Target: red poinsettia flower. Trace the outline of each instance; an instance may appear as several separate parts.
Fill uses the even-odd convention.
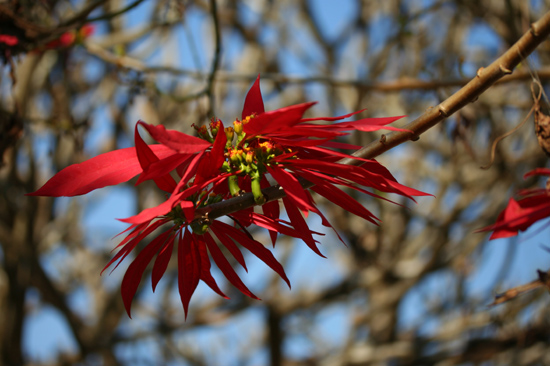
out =
[[[510,198],[508,205],[499,215],[495,224],[480,230],[481,231],[493,231],[490,240],[515,236],[521,231],[525,231],[536,222],[545,218],[550,217],[550,186],[547,182],[547,188],[521,190],[518,195],[522,198],[518,200]],[[525,174],[524,178],[532,176],[546,176],[550,178],[550,169],[546,168],[538,168]]]
[[[210,273],[209,252],[217,266],[231,283],[247,296],[257,298],[242,282],[220,250],[208,228],[223,246],[227,248],[237,261],[246,269],[244,258],[233,240],[251,252],[273,269],[291,286],[282,266],[264,246],[233,226],[217,221],[206,224],[200,221],[193,221],[195,208],[219,200],[218,195],[209,195],[225,176],[219,173],[224,154],[219,154],[225,144],[224,134],[219,134],[213,145],[200,139],[175,131],[167,130],[162,126],[153,126],[138,121],[135,132],[135,148],[123,149],[104,154],[79,164],[72,165],[62,170],[37,191],[27,195],[36,196],[73,196],[87,193],[94,189],[127,181],[139,173],[138,185],[141,181],[152,179],[160,189],[172,193],[169,199],[161,205],[148,209],[133,217],[122,220],[134,224],[124,232],[130,231],[117,247],[119,251],[107,265],[105,269],[115,262],[124,260],[143,239],[157,231],[162,231],[136,257],[126,272],[121,287],[122,295],[127,312],[130,317],[131,301],[136,292],[144,270],[156,255],[152,276],[153,291],[164,273],[172,253],[173,245],[178,244],[179,287],[182,303],[187,314],[189,301],[199,281],[202,280],[217,293],[225,297]],[[161,145],[146,145],[137,129],[139,125],[144,126]],[[174,169],[182,173],[178,184],[169,173]],[[211,151],[204,151],[211,146]]]
[[[158,187],[169,194],[166,201],[121,221],[131,224],[127,235],[118,246],[119,251],[106,267],[127,257],[143,239],[151,235],[156,236],[136,257],[126,272],[121,287],[124,303],[129,316],[131,303],[145,269],[156,255],[152,275],[153,290],[165,271],[174,246],[178,244],[178,281],[181,300],[187,314],[190,299],[200,280],[225,297],[211,275],[209,254],[226,278],[245,295],[256,298],[243,283],[220,250],[219,245],[223,246],[246,271],[246,265],[239,246],[244,247],[268,265],[290,285],[282,267],[265,247],[251,237],[246,227],[255,225],[268,229],[274,246],[278,233],[301,239],[317,254],[322,255],[313,236],[322,234],[310,230],[304,218],[311,211],[321,216],[323,226],[332,227],[318,208],[312,196],[301,184],[300,177],[314,184],[313,191],[351,212],[376,224],[377,218],[337,185],[351,188],[383,200],[373,190],[410,197],[426,194],[398,183],[388,170],[374,160],[361,159],[362,166],[340,165],[337,160],[351,156],[334,149],[356,150],[361,147],[333,141],[353,130],[370,131],[381,129],[400,129],[385,126],[401,117],[360,119],[356,121],[327,124],[311,123],[317,121],[333,122],[352,116],[358,112],[339,117],[304,119],[302,114],[315,103],[301,104],[265,113],[258,78],[246,97],[241,118],[234,121],[233,126],[225,128],[221,120],[213,119],[209,126],[196,127],[199,138],[138,121],[135,132],[135,148],[117,150],[65,168],[52,178],[42,188],[29,195],[68,196],[80,195],[105,186],[121,183],[139,175],[136,185],[146,180],[153,180]],[[263,213],[254,212],[253,208],[243,209],[230,215],[235,225],[196,216],[197,209],[228,199],[244,192],[252,192]],[[287,195],[282,200],[290,221],[281,220],[278,201],[266,202],[261,189],[270,186],[270,180],[278,183]],[[143,126],[159,145],[147,145],[140,136],[138,126]]]

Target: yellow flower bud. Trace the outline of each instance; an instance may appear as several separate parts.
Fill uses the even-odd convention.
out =
[[[246,154],[245,160],[247,164],[251,164],[254,160],[255,155],[253,151],[248,151]]]
[[[234,129],[232,127],[228,127],[224,129],[227,139],[228,143],[229,143],[233,140],[234,134]]]
[[[233,122],[235,134],[236,132],[238,135],[242,134],[243,130],[243,123],[241,121],[237,120]]]

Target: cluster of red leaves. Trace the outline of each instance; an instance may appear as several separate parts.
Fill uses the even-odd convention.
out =
[[[43,46],[34,49],[33,52],[38,52],[50,49],[62,49],[70,47],[81,42],[88,37],[94,32],[94,26],[90,24],[87,24],[78,29],[65,32],[58,38],[47,43]],[[7,47],[13,47],[26,42],[21,40],[17,36],[6,34],[0,34],[0,45]]]
[[[65,32],[58,38],[54,40],[47,43],[43,48],[46,49],[60,49],[67,48],[80,43],[85,39],[89,37],[94,31],[94,26],[90,24],[86,24],[77,30],[73,30]]]
[[[17,45],[19,43],[19,39],[16,37],[11,35],[1,34],[0,35],[0,44],[4,44],[10,47]]]
[[[510,198],[507,207],[500,213],[495,224],[485,228],[481,231],[493,231],[490,239],[504,238],[515,236],[521,231],[525,231],[536,222],[545,218],[550,217],[550,184],[545,188],[539,188],[523,190],[518,193],[519,199]],[[550,178],[550,169],[546,168],[538,168],[525,174],[524,178],[535,176],[545,176]]]
[[[241,121],[236,120],[237,143],[233,143],[234,132],[232,128],[223,129],[223,123],[217,119],[211,125],[212,137],[202,139],[138,121],[135,132],[135,147],[113,151],[63,169],[31,196],[73,196],[87,193],[95,189],[124,182],[140,174],[136,184],[152,179],[160,189],[170,194],[164,202],[121,221],[131,224],[125,237],[118,246],[119,250],[105,268],[118,261],[115,267],[131,253],[141,241],[154,232],[158,232],[155,238],[140,251],[126,272],[121,287],[123,300],[129,315],[131,303],[146,268],[156,255],[152,271],[152,285],[154,289],[163,275],[177,243],[178,279],[180,297],[186,314],[191,297],[201,280],[221,296],[226,297],[210,273],[211,258],[229,282],[247,296],[257,298],[240,279],[220,248],[220,244],[246,271],[246,263],[239,247],[245,248],[268,265],[290,286],[289,281],[281,265],[264,245],[253,239],[246,228],[252,224],[268,229],[274,246],[278,233],[301,239],[316,253],[322,256],[313,235],[323,235],[310,230],[304,218],[310,211],[321,217],[324,226],[333,227],[317,207],[312,195],[301,186],[297,177],[302,177],[315,184],[312,190],[330,201],[375,224],[378,219],[336,184],[385,200],[364,187],[409,197],[427,194],[399,184],[387,169],[374,160],[362,160],[362,166],[341,165],[336,161],[350,155],[334,150],[339,149],[357,150],[361,147],[332,141],[352,130],[371,131],[382,129],[400,130],[386,125],[401,117],[359,119],[355,121],[330,124],[315,124],[310,122],[319,121],[335,122],[351,116],[355,113],[333,118],[304,119],[303,114],[315,103],[304,103],[265,113],[258,78],[246,96]],[[282,200],[290,221],[280,219],[279,201],[264,203],[261,215],[251,208],[242,210],[231,215],[234,225],[204,217],[195,217],[196,210],[209,204],[229,199],[236,193],[230,190],[231,180],[238,182],[238,192],[251,192],[255,183],[264,188],[270,185],[268,175],[282,187],[287,195]],[[147,145],[142,139],[137,129],[141,125],[159,144]],[[243,151],[240,168],[231,162],[230,152]],[[199,129],[199,135],[204,136],[204,130]]]

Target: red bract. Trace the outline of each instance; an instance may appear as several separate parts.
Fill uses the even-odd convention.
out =
[[[519,192],[520,200],[515,200],[514,198],[510,198],[508,205],[499,215],[495,224],[480,230],[481,231],[493,231],[490,240],[515,236],[521,231],[525,231],[536,222],[545,218],[550,217],[550,187],[547,183],[547,188],[539,189],[528,189]],[[545,176],[550,177],[550,169],[544,168],[539,168],[525,174],[524,178],[532,176]]]
[[[136,153],[136,148],[126,148],[102,154],[79,164],[72,165],[64,169],[50,179],[46,184],[36,191],[26,195],[35,196],[73,196],[85,194],[93,190],[107,186],[114,185],[127,181],[142,172]],[[172,156],[176,153],[163,145],[154,145],[150,147],[158,157],[164,158]]]
[[[72,30],[65,32],[58,38],[49,42],[36,51],[40,51],[46,49],[64,49],[72,46],[76,44],[80,44],[94,32],[94,26],[90,24],[86,24],[80,28],[76,30]]]
[[[163,179],[174,167],[183,164],[191,159],[196,152],[205,151],[211,144],[195,137],[186,135],[177,131],[165,130],[164,128],[157,130],[156,139],[170,139],[171,145],[148,145],[144,144],[138,134],[136,124],[136,147],[117,150],[100,155],[78,164],[71,165],[61,171],[53,177],[37,191],[27,194],[33,196],[73,196],[85,194],[96,189],[125,182],[139,174],[145,175],[150,177],[141,180],[153,179],[158,180]],[[137,122],[149,129],[156,128],[141,122]],[[147,158],[152,160],[146,163]],[[187,146],[184,150],[181,146]],[[154,175],[150,174],[154,169]],[[167,165],[170,170],[166,171]],[[139,154],[143,155],[138,159]]]
[[[0,34],[0,43],[4,44],[8,46],[14,46],[18,44],[19,43],[19,39],[17,37],[9,35],[4,34]]]
[[[166,270],[174,245],[178,245],[177,254],[179,272],[178,277],[178,286],[183,307],[187,316],[189,302],[198,284],[201,280],[222,297],[228,298],[220,289],[215,280],[211,275],[209,253],[220,270],[229,281],[244,294],[255,299],[258,299],[242,282],[220,249],[213,237],[208,231],[201,235],[191,231],[187,225],[173,225],[168,227],[140,251],[125,273],[121,287],[122,296],[127,313],[131,317],[131,303],[146,268],[156,255],[152,275],[152,286],[154,291],[160,279]],[[210,224],[210,229],[217,238],[222,246],[226,248],[237,261],[246,270],[244,258],[236,242],[260,259],[281,276],[290,287],[290,283],[281,265],[274,257],[271,252],[260,243],[249,237],[239,229],[219,221],[215,221]],[[156,230],[161,230],[171,220],[167,217],[134,226],[132,230],[120,244],[121,248],[115,256],[107,265],[104,270],[117,261],[117,265],[126,258],[141,240]]]
[[[138,121],[135,131],[135,148],[117,150],[65,168],[52,178],[42,188],[29,195],[70,196],[84,194],[94,189],[124,182],[139,174],[136,185],[150,179],[162,190],[169,194],[163,203],[121,220],[132,225],[124,232],[126,236],[117,247],[119,251],[106,267],[123,260],[148,236],[155,237],[138,252],[125,274],[121,287],[124,303],[129,316],[132,301],[145,270],[155,257],[152,272],[153,291],[166,270],[175,245],[177,245],[178,288],[186,316],[190,300],[199,282],[203,281],[221,296],[226,297],[210,273],[211,257],[227,280],[247,296],[258,299],[241,280],[226,257],[231,256],[246,272],[247,268],[241,249],[245,248],[269,266],[290,286],[289,281],[281,265],[264,245],[253,239],[246,228],[253,224],[268,230],[274,246],[279,233],[301,239],[316,253],[322,256],[315,236],[323,234],[310,230],[305,219],[310,211],[320,216],[323,226],[332,227],[320,210],[309,191],[303,188],[304,180],[314,184],[313,191],[350,212],[376,224],[378,219],[338,185],[386,200],[374,191],[393,193],[410,198],[427,194],[399,184],[387,169],[374,160],[360,159],[360,166],[338,164],[339,159],[352,157],[335,149],[357,150],[361,147],[332,140],[354,130],[371,131],[382,129],[407,131],[385,126],[401,117],[369,118],[330,124],[312,123],[317,121],[334,122],[353,116],[358,112],[337,117],[303,118],[304,113],[315,103],[304,103],[265,113],[258,77],[246,97],[241,120],[234,121],[232,127],[225,128],[221,120],[213,119],[209,126],[196,127],[199,138]],[[230,214],[234,225],[195,215],[198,209],[247,192],[251,192],[257,204],[262,205],[262,214],[255,212],[253,206]],[[282,200],[290,221],[280,220],[279,201],[267,202],[261,190],[270,186],[269,179],[277,182],[287,195]],[[140,136],[137,126],[142,126],[159,145],[147,145]],[[226,248],[226,256],[219,246]]]

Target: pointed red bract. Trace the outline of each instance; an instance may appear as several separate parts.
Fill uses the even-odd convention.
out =
[[[261,260],[271,268],[288,284],[289,288],[291,287],[290,281],[287,277],[283,267],[275,258],[272,253],[257,241],[250,238],[241,231],[222,222],[216,221],[212,224],[212,229],[216,232],[224,232],[231,237],[237,242],[248,250],[254,255]]]
[[[550,217],[550,191],[546,188],[535,188],[519,191],[520,200],[516,200],[511,197],[507,206],[499,215],[495,224],[477,231],[493,231],[490,240],[515,236],[521,231],[525,231],[533,224],[543,219]],[[546,168],[537,168],[525,174],[524,178],[535,176],[546,176],[550,177],[550,169]]]
[[[159,227],[167,221],[160,220],[151,224],[126,244],[122,248],[109,262],[103,269],[101,273],[102,273],[116,261],[119,260],[119,262],[114,266],[113,270],[117,268],[118,266],[129,254],[137,245],[142,240]]]
[[[537,168],[528,172],[524,175],[524,179],[525,179],[532,176],[546,176],[550,177],[550,168]]]
[[[511,198],[505,210],[499,216],[495,224],[481,230],[482,231],[493,231],[490,240],[515,236],[521,231],[525,231],[532,225],[538,221],[550,217],[550,197],[545,191],[544,193],[529,197],[524,198],[517,201]]]
[[[297,179],[285,170],[278,167],[269,167],[268,165],[267,170],[273,177],[283,188],[285,192],[300,209],[305,214],[307,215],[307,212],[313,209],[312,205],[308,201],[308,197],[306,196],[303,188],[300,184]]]
[[[135,134],[134,132],[135,140],[136,150],[139,162],[143,171],[146,171],[150,165],[159,161],[159,158],[155,155],[151,149],[142,139],[139,133],[138,128],[139,123],[135,125]],[[153,179],[156,185],[161,189],[167,192],[171,193],[176,187],[176,183],[172,177],[167,173],[163,175],[158,175],[155,177]]]
[[[163,159],[153,162],[140,174],[136,184],[137,185],[147,180],[168,175],[177,168],[183,164],[189,163],[193,158],[197,156],[192,154],[175,154]],[[174,187],[170,192],[174,192],[175,184]]]
[[[330,125],[300,124],[301,127],[313,130],[320,129],[327,131],[331,131],[335,132],[340,131],[347,131],[356,130],[366,132],[370,132],[383,129],[387,130],[407,132],[412,132],[406,129],[389,126],[386,125],[394,122],[399,119],[400,119],[406,116],[396,116],[394,117],[372,118],[366,118],[354,121],[341,122]],[[327,120],[326,117],[320,120]],[[318,120],[316,119],[307,119],[310,120]]]
[[[256,136],[256,135],[273,133],[295,125],[300,122],[301,118],[307,109],[317,103],[311,102],[296,105],[264,113],[252,119],[250,123],[244,125],[243,131],[250,137]]]
[[[265,112],[264,107],[263,100],[260,89],[260,76],[259,74],[256,80],[247,94],[244,104],[242,113],[242,117],[243,121],[247,116],[263,114]]]
[[[275,220],[271,219],[263,215],[250,211],[240,211],[232,215],[243,221],[247,221],[258,226],[271,230],[276,231],[281,234],[301,239],[303,235],[289,225],[291,224],[281,219]],[[313,234],[322,235],[322,234],[312,231],[310,232]]]
[[[211,224],[211,229],[222,244],[232,255],[243,268],[247,273],[248,270],[243,256],[239,249],[231,239],[227,236],[225,232],[227,230],[223,230],[217,229],[219,227]]]
[[[288,197],[284,197],[283,202],[285,206],[285,209],[294,228],[301,234],[301,238],[312,251],[322,257],[325,258],[325,257],[319,250],[312,235],[306,222],[292,200]]]
[[[354,199],[350,196],[338,188],[330,184],[327,184],[313,175],[304,174],[311,182],[317,184],[311,189],[314,191],[324,197],[328,200],[340,206],[346,210],[378,226],[377,219],[373,214],[361,205]]]
[[[131,231],[115,248],[111,251],[114,251],[120,247],[126,244],[126,243],[137,235],[150,224],[150,222],[146,222],[144,223],[131,225],[129,228],[115,236],[116,237],[127,231],[131,230]]]
[[[213,145],[212,150],[206,153],[205,161],[198,168],[196,175],[195,184],[198,185],[202,184],[205,181],[220,173],[219,171],[222,165],[225,160],[224,154],[224,150],[227,139],[225,133],[222,132],[223,128],[223,124],[220,131],[217,135]]]
[[[331,117],[323,117],[305,118],[301,120],[302,124],[303,122],[320,121],[326,121],[331,122],[341,120],[347,118],[365,111],[367,109],[363,109],[358,111],[357,111],[346,114],[341,116]]]
[[[198,243],[194,240],[193,236],[186,227],[183,241],[180,233],[178,248],[178,285],[181,301],[184,307],[185,317],[187,317],[189,302],[199,282],[201,272],[200,263],[201,265],[200,255],[197,249]]]
[[[139,286],[143,273],[155,254],[163,244],[170,232],[165,232],[156,238],[140,252],[128,268],[121,283],[121,292],[125,308],[129,317],[131,318],[131,302]]]
[[[166,270],[173,252],[174,241],[176,233],[173,231],[164,244],[164,246],[159,252],[155,261],[152,272],[152,287],[153,293],[156,289],[158,283],[164,274]]]
[[[174,130],[168,130],[162,125],[158,125],[156,126],[148,124],[142,121],[137,123],[146,128],[149,133],[156,141],[177,152],[183,154],[190,154],[203,151],[211,145],[209,142]]]
[[[334,149],[348,149],[357,150],[363,147],[361,146],[348,144],[335,141],[327,141],[329,142],[322,143],[321,146]]]
[[[32,193],[28,193],[29,196],[53,196],[53,197],[82,195],[96,189],[125,182],[134,177],[142,171],[136,152],[136,148],[131,147],[102,154],[78,164],[74,164],[67,167],[55,175],[39,189]],[[151,145],[149,146],[156,156],[160,158],[165,158],[174,154],[174,151],[162,145]]]
[[[171,211],[178,201],[180,205],[184,205],[187,207],[193,207],[193,203],[189,201],[183,201],[179,202],[179,199],[183,196],[184,192],[171,196],[167,201],[165,201],[157,206],[145,209],[138,214],[124,219],[118,219],[120,221],[132,224],[137,224],[149,221],[157,217],[166,215],[167,213]]]
[[[323,226],[327,227],[332,229],[338,238],[343,244],[347,246],[346,244],[335,228],[332,225],[326,218],[321,211],[317,208],[314,212],[321,218],[321,222]],[[311,201],[314,202],[313,198],[311,196],[310,191],[306,192]]]
[[[246,287],[222,253],[209,233],[205,233],[202,237],[204,238],[205,242],[210,253],[214,261],[220,270],[229,281],[232,284],[244,294],[254,299],[259,299]]]
[[[201,262],[201,280],[207,284],[210,288],[220,296],[224,298],[229,299],[229,297],[222,292],[217,284],[215,280],[212,276],[210,270],[211,266],[207,251],[206,246],[203,241],[197,239],[198,243],[198,249]]]
[[[275,220],[280,218],[280,209],[278,201],[271,201],[261,206],[262,211],[265,216]],[[277,231],[269,230],[269,234],[273,245],[274,247],[278,235]],[[260,183],[261,183],[261,188],[264,189],[270,186],[269,182],[267,180],[264,176]]]

